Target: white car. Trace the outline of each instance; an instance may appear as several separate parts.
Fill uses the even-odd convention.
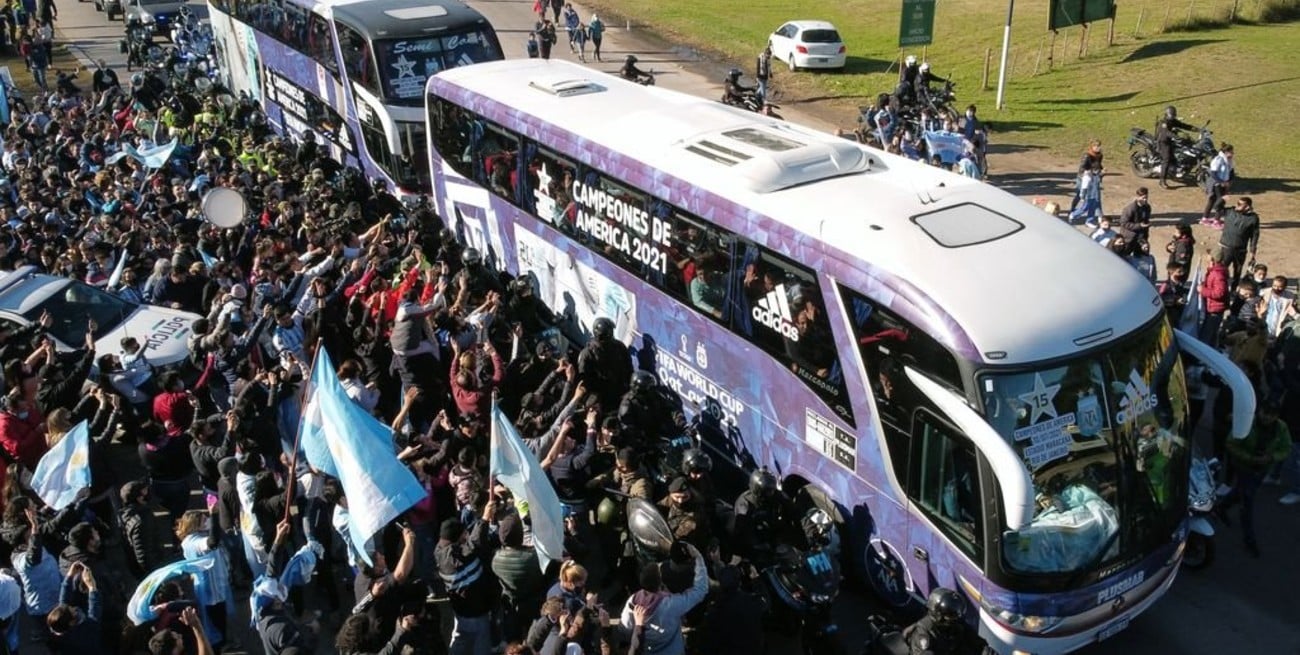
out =
[[[156,368],[182,362],[188,355],[188,340],[193,322],[200,317],[196,314],[157,306],[137,304],[77,280],[40,273],[34,266],[26,266],[0,276],[0,329],[16,329],[37,322],[45,311],[54,319],[45,332],[54,339],[59,350],[68,351],[83,348],[89,319],[93,319],[97,327],[94,335],[97,355],[122,353],[120,342],[126,336],[134,337],[145,349],[145,359]]]
[[[791,71],[808,68],[842,69],[846,64],[846,48],[839,33],[832,23],[824,21],[801,20],[788,22],[781,26],[770,36],[769,41],[773,57],[787,64]]]

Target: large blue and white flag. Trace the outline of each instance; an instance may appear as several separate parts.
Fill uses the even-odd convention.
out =
[[[302,452],[312,467],[338,479],[348,500],[350,534],[360,543],[367,541],[394,518],[426,497],[426,491],[413,474],[396,456],[390,429],[346,396],[325,348],[318,348],[309,391],[309,401],[303,413],[300,441]],[[369,553],[361,553],[365,562],[369,565]]]
[[[112,165],[128,156],[140,162],[148,169],[158,169],[163,167],[171,157],[179,144],[178,138],[173,138],[170,142],[160,145],[156,145],[138,149],[130,145],[125,145],[122,150],[108,157],[104,162],[108,165]]]
[[[217,564],[217,557],[213,551],[193,559],[180,561],[165,565],[148,574],[140,583],[128,602],[126,616],[137,626],[157,618],[158,612],[152,604],[154,596],[165,582],[176,577],[202,574]]]
[[[74,427],[52,448],[39,461],[31,480],[31,487],[45,503],[56,510],[62,510],[73,502],[78,492],[92,484],[88,458],[89,442],[88,424],[83,420]]]
[[[534,545],[542,570],[546,570],[550,562],[562,559],[564,537],[561,504],[555,491],[537,459],[526,446],[514,425],[494,402],[492,409],[490,456],[490,475],[512,492],[521,517],[529,516]]]

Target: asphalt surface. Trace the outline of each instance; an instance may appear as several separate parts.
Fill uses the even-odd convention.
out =
[[[1217,523],[1217,559],[1206,571],[1181,573],[1168,595],[1117,636],[1078,652],[1091,654],[1126,653],[1207,655],[1225,652],[1268,655],[1300,654],[1300,632],[1297,628],[1296,590],[1300,585],[1300,569],[1286,561],[1300,554],[1300,506],[1283,507],[1276,501],[1285,490],[1280,487],[1264,487],[1257,502],[1256,523],[1263,556],[1253,560],[1243,549],[1239,519],[1229,528]],[[656,70],[658,85],[711,98],[720,96],[722,73],[732,64],[706,60],[689,50],[668,44],[641,28],[626,29],[606,17],[605,62],[588,64],[601,71],[616,72],[625,53],[637,54],[641,68]],[[110,22],[88,2],[61,2],[57,38],[88,66],[93,60],[105,59],[125,82],[124,56],[117,49],[124,30],[120,21]],[[468,3],[492,20],[508,57],[521,57],[533,19],[529,0],[476,0]],[[836,616],[851,653],[862,643],[865,618],[876,611],[876,600],[850,583],[837,603]],[[789,120],[829,131],[837,127],[788,105],[782,111]],[[798,647],[783,635],[773,634],[773,653],[783,655],[796,652]],[[254,635],[237,635],[250,653],[261,652]],[[552,57],[577,61],[560,39]],[[191,3],[200,16],[207,15],[204,4]],[[854,118],[847,115],[839,125],[850,126]],[[44,652],[40,647],[24,647],[24,652]],[[579,5],[579,12],[585,20],[590,13]],[[133,466],[129,454],[122,463]]]

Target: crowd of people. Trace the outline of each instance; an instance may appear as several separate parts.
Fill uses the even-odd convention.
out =
[[[1261,552],[1253,520],[1254,498],[1261,484],[1289,485],[1279,501],[1288,506],[1300,501],[1300,395],[1300,325],[1292,277],[1270,274],[1268,265],[1256,260],[1262,226],[1251,196],[1228,196],[1233,178],[1233,146],[1224,143],[1211,164],[1205,190],[1208,202],[1199,224],[1212,229],[1213,241],[1201,251],[1190,220],[1181,222],[1163,249],[1167,256],[1162,271],[1152,246],[1153,211],[1148,188],[1140,187],[1116,217],[1101,212],[1100,189],[1105,170],[1101,143],[1093,140],[1081,156],[1075,197],[1068,215],[1071,223],[1083,221],[1095,242],[1124,259],[1157,288],[1171,322],[1226,353],[1254,385],[1260,411],[1250,436],[1243,440],[1228,440],[1232,399],[1230,391],[1198,364],[1188,368],[1194,424],[1200,424],[1210,385],[1219,388],[1210,416],[1215,456],[1225,464],[1218,516],[1230,524],[1230,509],[1240,504],[1244,546],[1255,557]],[[1167,110],[1161,121],[1174,121],[1177,113]],[[1160,187],[1169,188],[1163,178]]]
[[[660,461],[657,441],[683,430],[681,408],[651,374],[636,372],[609,319],[596,319],[589,344],[573,350],[547,337],[557,321],[526,279],[504,279],[425,206],[405,206],[385,188],[334,162],[309,132],[298,142],[271,136],[253,104],[227,105],[167,87],[138,72],[123,89],[112,75],[97,75],[95,90],[70,88],[14,105],[0,160],[1,271],[24,267],[80,281],[125,299],[193,313],[186,360],[162,366],[136,338],[105,346],[100,325],[85,324],[85,340],[62,352],[48,333],[55,316],[0,328],[4,394],[0,407],[0,453],[5,461],[0,541],[0,597],[18,593],[0,618],[11,648],[41,640],[54,653],[209,653],[233,645],[244,605],[264,653],[512,653],[684,653],[683,622],[699,627],[691,642],[711,653],[758,653],[763,635],[749,567],[773,564],[776,545],[803,535],[771,472],[760,470],[738,503],[716,497],[707,454],[691,450],[678,462]],[[349,398],[392,427],[393,447],[426,491],[421,501],[373,536],[348,534],[348,500],[339,481],[312,469],[294,449],[305,386],[317,348],[328,351]],[[489,412],[494,399],[532,449],[565,503],[565,560],[543,571],[534,548],[527,510],[488,476]],[[57,511],[29,486],[38,462],[84,421],[89,431],[90,486]],[[618,518],[628,497],[659,503],[677,545],[655,557],[634,547]],[[247,223],[226,230],[204,220],[201,199],[214,186],[238,190],[251,208]],[[138,156],[171,139],[177,145],[161,168]],[[710,632],[707,612],[728,617],[724,628]]]

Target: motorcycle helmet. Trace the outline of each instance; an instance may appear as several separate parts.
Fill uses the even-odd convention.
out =
[[[607,340],[613,336],[614,328],[614,324],[611,319],[604,317],[600,317],[593,322],[592,329],[593,336],[598,340]]]
[[[732,67],[728,72],[726,78],[730,82],[734,83],[743,75],[742,71],[738,68]]]
[[[517,296],[527,295],[531,292],[532,288],[530,281],[524,277],[519,277],[510,282],[510,290]]]
[[[621,511],[619,503],[610,498],[606,497],[600,503],[597,507],[596,516],[598,525],[615,527],[619,522]]]
[[[625,58],[625,65],[630,66],[636,64],[639,59],[634,55],[629,54]]]
[[[805,532],[809,535],[811,539],[823,544],[829,543],[831,533],[834,528],[834,522],[831,516],[825,511],[819,508],[813,508],[805,515],[804,522]]]
[[[777,479],[765,466],[752,473],[749,479],[748,486],[750,492],[756,499],[766,499],[774,495],[777,489]]]
[[[927,610],[930,616],[934,617],[938,622],[951,624],[959,622],[963,619],[966,609],[966,603],[962,596],[953,590],[940,587],[931,592],[927,600]]]
[[[462,262],[466,267],[478,265],[481,261],[481,253],[475,248],[466,248],[462,255]]]
[[[1171,105],[1166,107],[1164,111],[1164,115],[1167,120],[1173,120],[1177,118],[1177,112],[1176,107]]]
[[[637,370],[633,375],[631,381],[631,389],[635,392],[648,391],[656,385],[656,380],[653,374],[642,370]]]
[[[693,448],[683,452],[682,469],[684,473],[688,474],[697,473],[707,473],[711,471],[712,465],[711,457],[703,450],[697,448]]]
[[[930,69],[930,65],[926,62],[920,65],[919,69],[921,73],[928,72]]]
[[[455,232],[450,228],[443,227],[439,233],[439,239],[444,243],[454,243],[456,240]]]
[[[905,64],[908,68],[917,64],[917,58],[913,55],[908,55],[905,60]]]

